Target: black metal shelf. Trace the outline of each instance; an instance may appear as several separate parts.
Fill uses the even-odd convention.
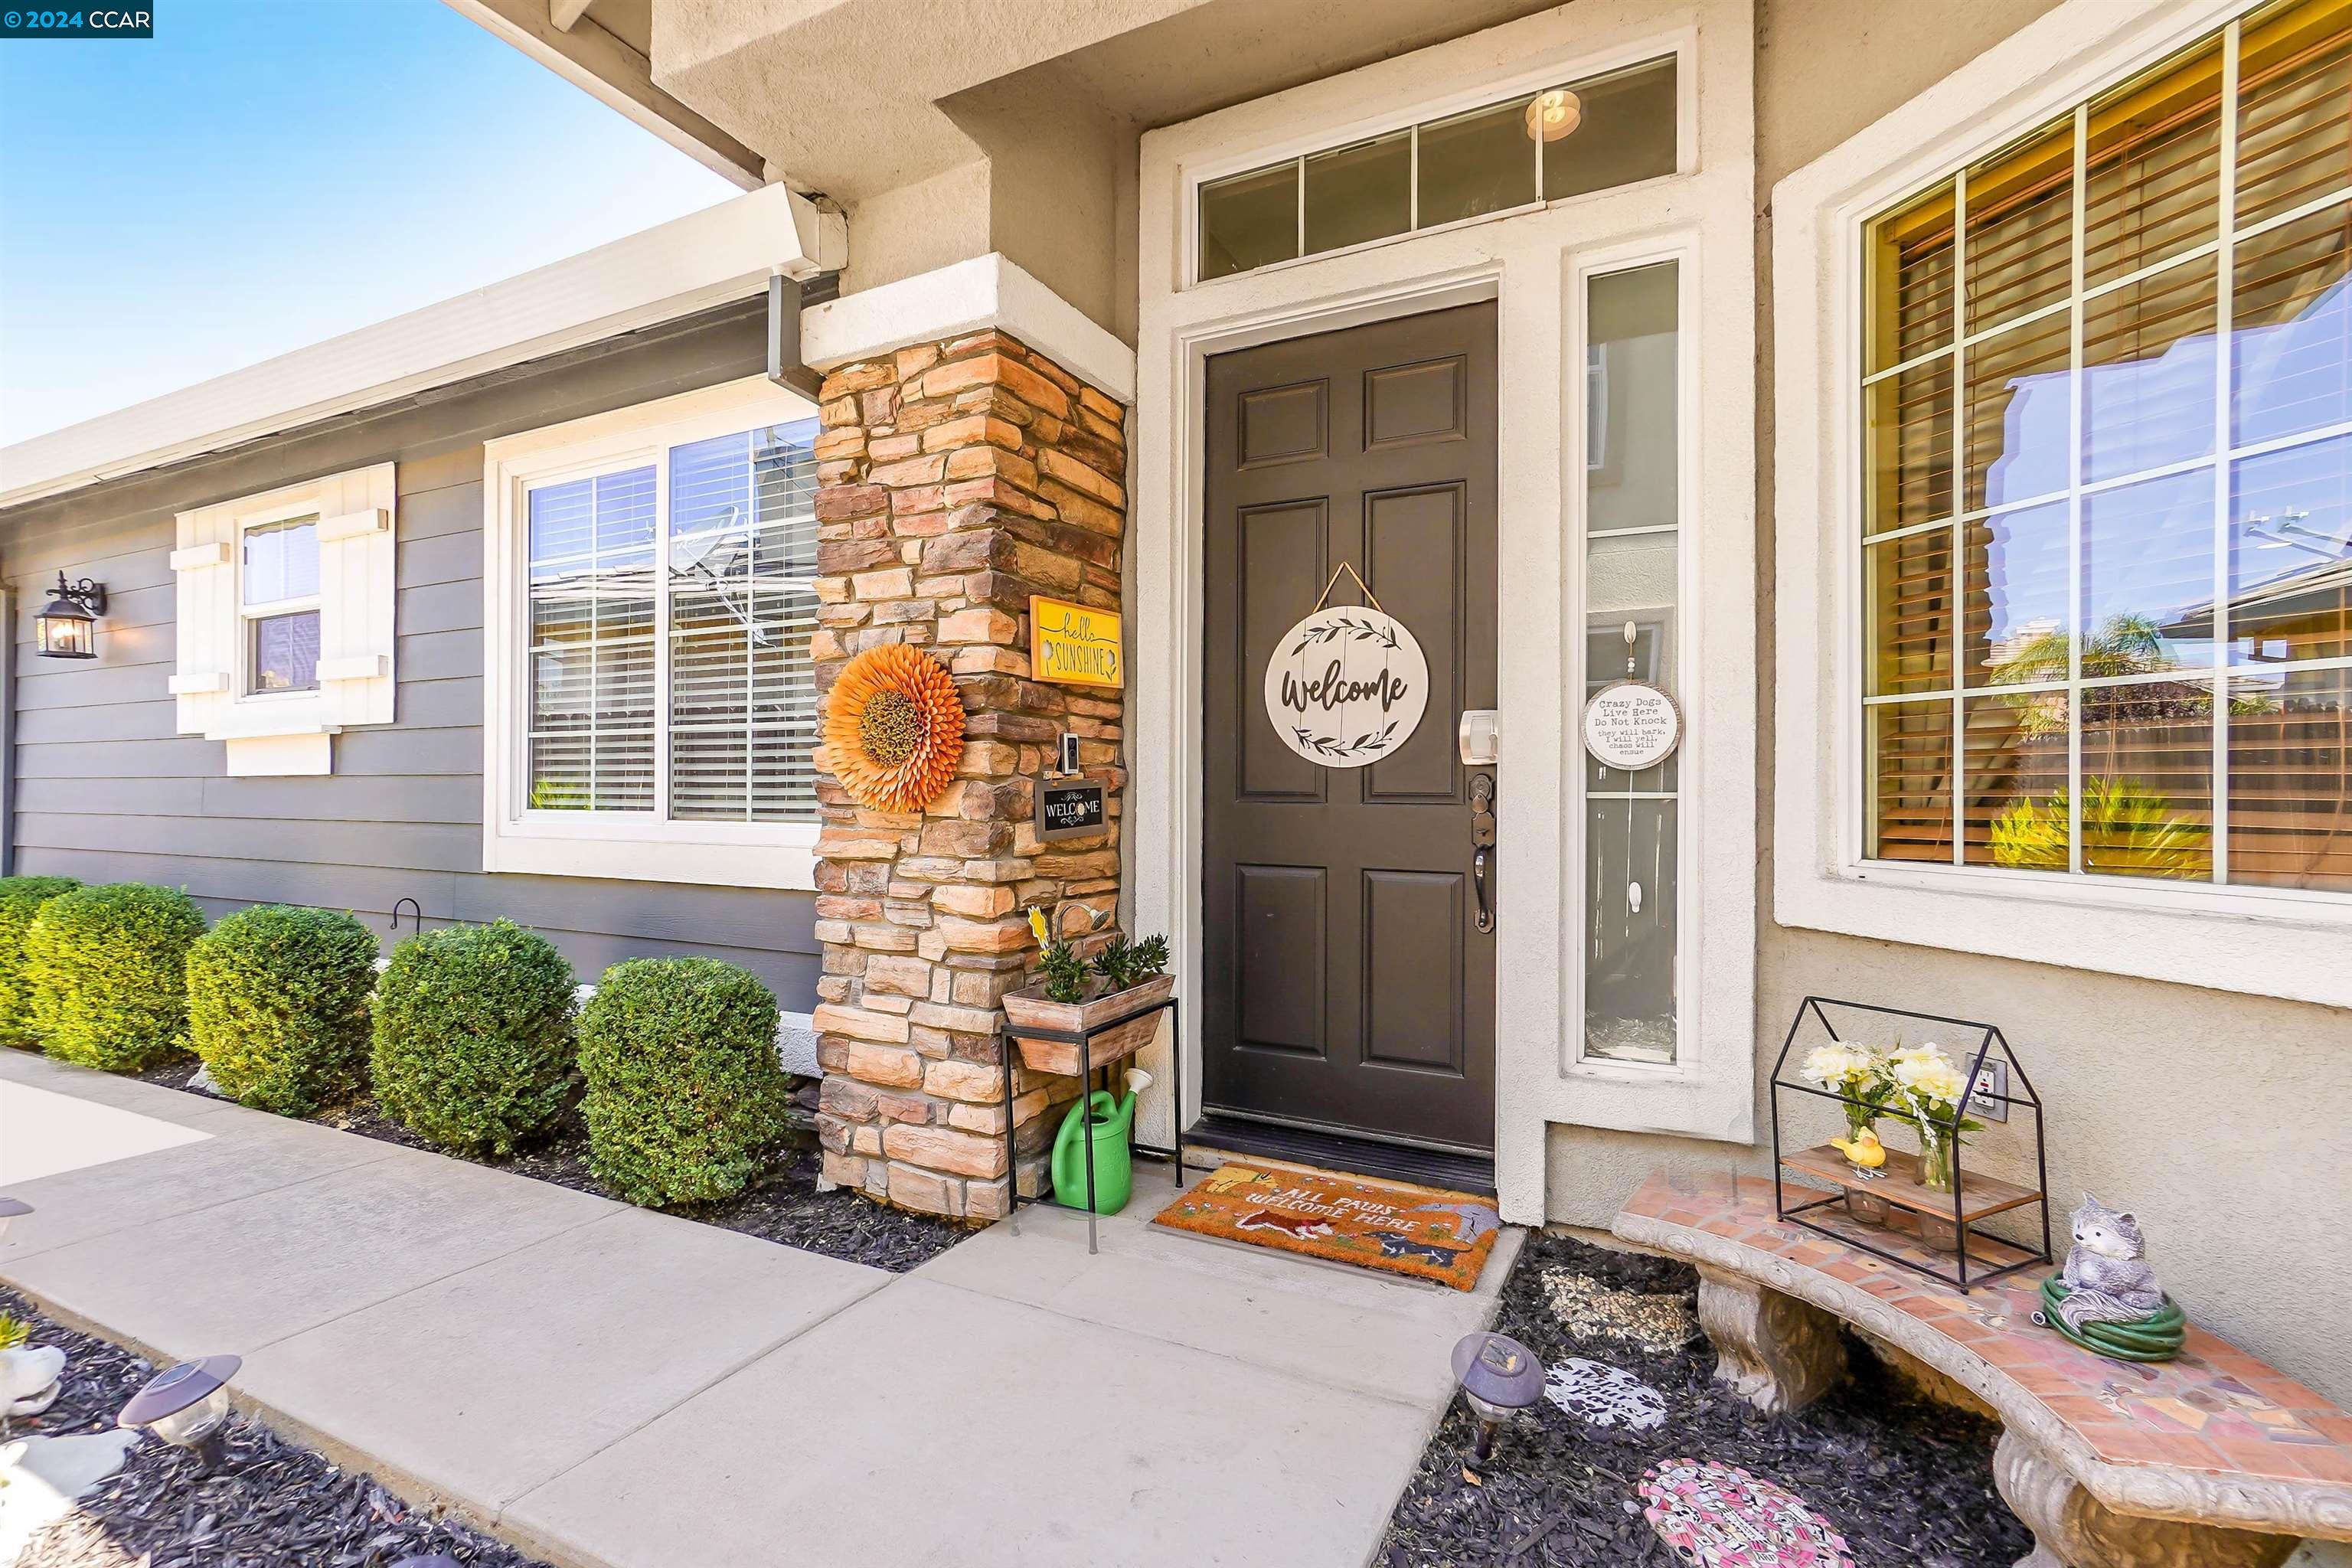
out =
[[[1077,1046],[1080,1060],[1081,1136],[1087,1181],[1086,1202],[1089,1254],[1097,1252],[1098,1215],[1095,1206],[1097,1192],[1090,1104],[1095,1069],[1088,1046],[1091,1037],[1164,1011],[1171,1014],[1171,1085],[1175,1113],[1171,1118],[1173,1147],[1158,1147],[1130,1141],[1130,1154],[1172,1161],[1181,1187],[1183,1169],[1181,1012],[1174,994],[1088,1030],[1064,1031],[1024,1026],[1018,1033],[1026,1037]],[[1014,1029],[1008,1020],[1000,1037],[1005,1105],[1009,1213],[1017,1235],[1019,1209],[1025,1204],[1058,1203],[1058,1192],[1050,1199],[1044,1194],[1051,1183],[1051,1157],[1047,1161],[1038,1196],[1024,1198],[1020,1192],[1018,1127],[1015,1117],[1014,1063],[1020,1053]],[[1107,1073],[1124,1055],[1105,1065]],[[1127,1055],[1140,1056],[1141,1048]]]
[[[2042,1104],[2007,1039],[1998,1026],[1895,1007],[1810,995],[1802,999],[1769,1075],[1776,1215],[1781,1220],[1966,1291],[2035,1267],[2052,1265],[2045,1127]],[[1900,1234],[1899,1228],[1856,1219],[1842,1219],[1833,1226],[1806,1216],[1836,1206],[1850,1207],[1849,1194],[1869,1191],[1858,1184],[1833,1191],[1801,1184],[1794,1189],[1801,1199],[1791,1205],[1789,1160],[1783,1144],[1781,1095],[1784,1090],[1848,1105],[1868,1105],[1853,1095],[1827,1090],[1803,1080],[1783,1080],[1788,1060],[1809,1017],[1819,1023],[1826,1043],[1864,1043],[1839,1030],[1825,1008],[1963,1028],[1978,1036],[1967,1064],[1966,1087],[1950,1122],[1935,1122],[1952,1142],[1951,1214],[1915,1212],[1909,1216],[1922,1249],[1952,1253],[1950,1267],[1934,1267],[1873,1243],[1865,1233]],[[1964,1209],[1965,1181],[1960,1125],[1970,1107],[1992,1102],[2033,1112],[2036,1180],[2030,1203],[2040,1213],[2040,1251],[1982,1229]],[[1997,1047],[2020,1095],[1979,1087]],[[1930,1237],[1928,1225],[1948,1226],[1949,1248]],[[1971,1271],[1970,1238],[1979,1244],[1977,1270]],[[2026,1205],[2021,1203],[2000,1212],[2019,1213]],[[1799,1165],[1800,1173],[1829,1180]]]

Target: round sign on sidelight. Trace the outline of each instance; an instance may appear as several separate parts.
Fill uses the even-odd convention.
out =
[[[1671,696],[1657,687],[1640,681],[1620,680],[1602,688],[1586,703],[1582,723],[1584,743],[1589,753],[1604,766],[1636,773],[1659,763],[1676,751],[1682,737],[1682,715]]]
[[[1277,734],[1293,752],[1326,768],[1360,768],[1393,753],[1410,739],[1423,716],[1429,681],[1426,661],[1415,637],[1396,617],[1372,608],[1336,607],[1316,611],[1289,629],[1279,641],[1265,672],[1264,693],[1267,714]]]

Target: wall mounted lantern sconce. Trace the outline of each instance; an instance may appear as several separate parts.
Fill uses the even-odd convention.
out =
[[[241,1367],[241,1359],[233,1355],[218,1355],[174,1365],[149,1381],[118,1415],[119,1426],[146,1430],[173,1446],[194,1450],[206,1469],[216,1468],[224,1457],[223,1441],[230,1412],[227,1384]]]
[[[105,585],[86,578],[69,584],[60,570],[52,599],[37,618],[37,652],[43,657],[80,659],[95,658],[94,632],[96,620],[105,613],[107,599]]]

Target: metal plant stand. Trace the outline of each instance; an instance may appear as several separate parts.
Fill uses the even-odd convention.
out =
[[[1769,1076],[1776,1217],[1967,1292],[2025,1270],[2053,1264],[2042,1103],[1999,1026],[1898,1007],[1810,995],[1801,1002]],[[1918,1184],[1886,1179],[1877,1193],[1816,1147],[1793,1152],[1783,1142],[1784,1094],[1853,1106],[1862,1100],[1788,1076],[1787,1066],[1809,1019],[1818,1025],[1822,1043],[1853,1039],[1870,1031],[1864,1020],[1894,1020],[1968,1032],[1966,1087],[1950,1122],[1931,1121],[1950,1145],[1949,1194],[1908,1191]],[[2012,1112],[2033,1115],[2034,1186],[1984,1176],[1969,1178],[1963,1168],[1961,1123],[1972,1109],[2005,1122]],[[2039,1247],[1993,1235],[1979,1222],[2030,1208],[2039,1211]],[[1846,1216],[1858,1203],[1876,1210],[1876,1217],[1858,1223]],[[1996,1064],[2003,1069],[2002,1086],[2014,1079],[2015,1094],[1988,1081]],[[1859,1027],[1843,1031],[1830,1015],[1851,1016]],[[1790,1186],[1790,1172],[1833,1188],[1811,1185]],[[1919,1247],[1897,1250],[1895,1241],[1915,1237]],[[1882,1114],[1903,1121],[1904,1112],[1890,1108]]]
[[[1087,1107],[1095,1087],[1089,1042],[1092,1036],[1164,1011],[1171,1015],[1171,1066],[1173,1146],[1162,1147],[1130,1142],[1131,1153],[1171,1161],[1179,1186],[1182,1180],[1181,1012],[1177,996],[1171,996],[1091,1029],[1063,1031],[1024,1025],[1019,1032],[1026,1037],[1076,1045],[1079,1052],[1081,1086],[1078,1105]],[[1043,1194],[1051,1179],[1050,1157],[1039,1196],[1024,1198],[1020,1192],[1017,1124],[1014,1114],[1014,1064],[1019,1049],[1013,1026],[1007,1022],[1000,1037],[1006,1112],[1007,1177],[1011,1204],[1009,1214],[1016,1236],[1021,1205],[1050,1201]],[[1096,1210],[1096,1174],[1090,1110],[1085,1110],[1081,1139],[1087,1182],[1086,1203],[1090,1256],[1097,1251],[1098,1215]]]

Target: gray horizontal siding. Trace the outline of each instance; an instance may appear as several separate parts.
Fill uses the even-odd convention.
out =
[[[789,1009],[811,1007],[818,963],[809,894],[602,879],[487,875],[481,869],[482,440],[757,372],[765,350],[758,311],[736,309],[580,353],[467,390],[331,423],[313,431],[0,514],[0,569],[15,596],[11,826],[15,870],[184,887],[215,916],[261,901],[352,910],[389,940],[389,910],[404,897],[418,900],[427,926],[509,917],[547,932],[587,980],[625,957],[704,953],[740,963],[765,978]],[[397,463],[396,721],[337,737],[334,774],[325,778],[229,779],[222,743],[178,733],[166,683],[175,663],[173,515],[182,510],[389,458]],[[96,662],[76,665],[33,657],[34,619],[58,571],[104,581],[110,595]]]

